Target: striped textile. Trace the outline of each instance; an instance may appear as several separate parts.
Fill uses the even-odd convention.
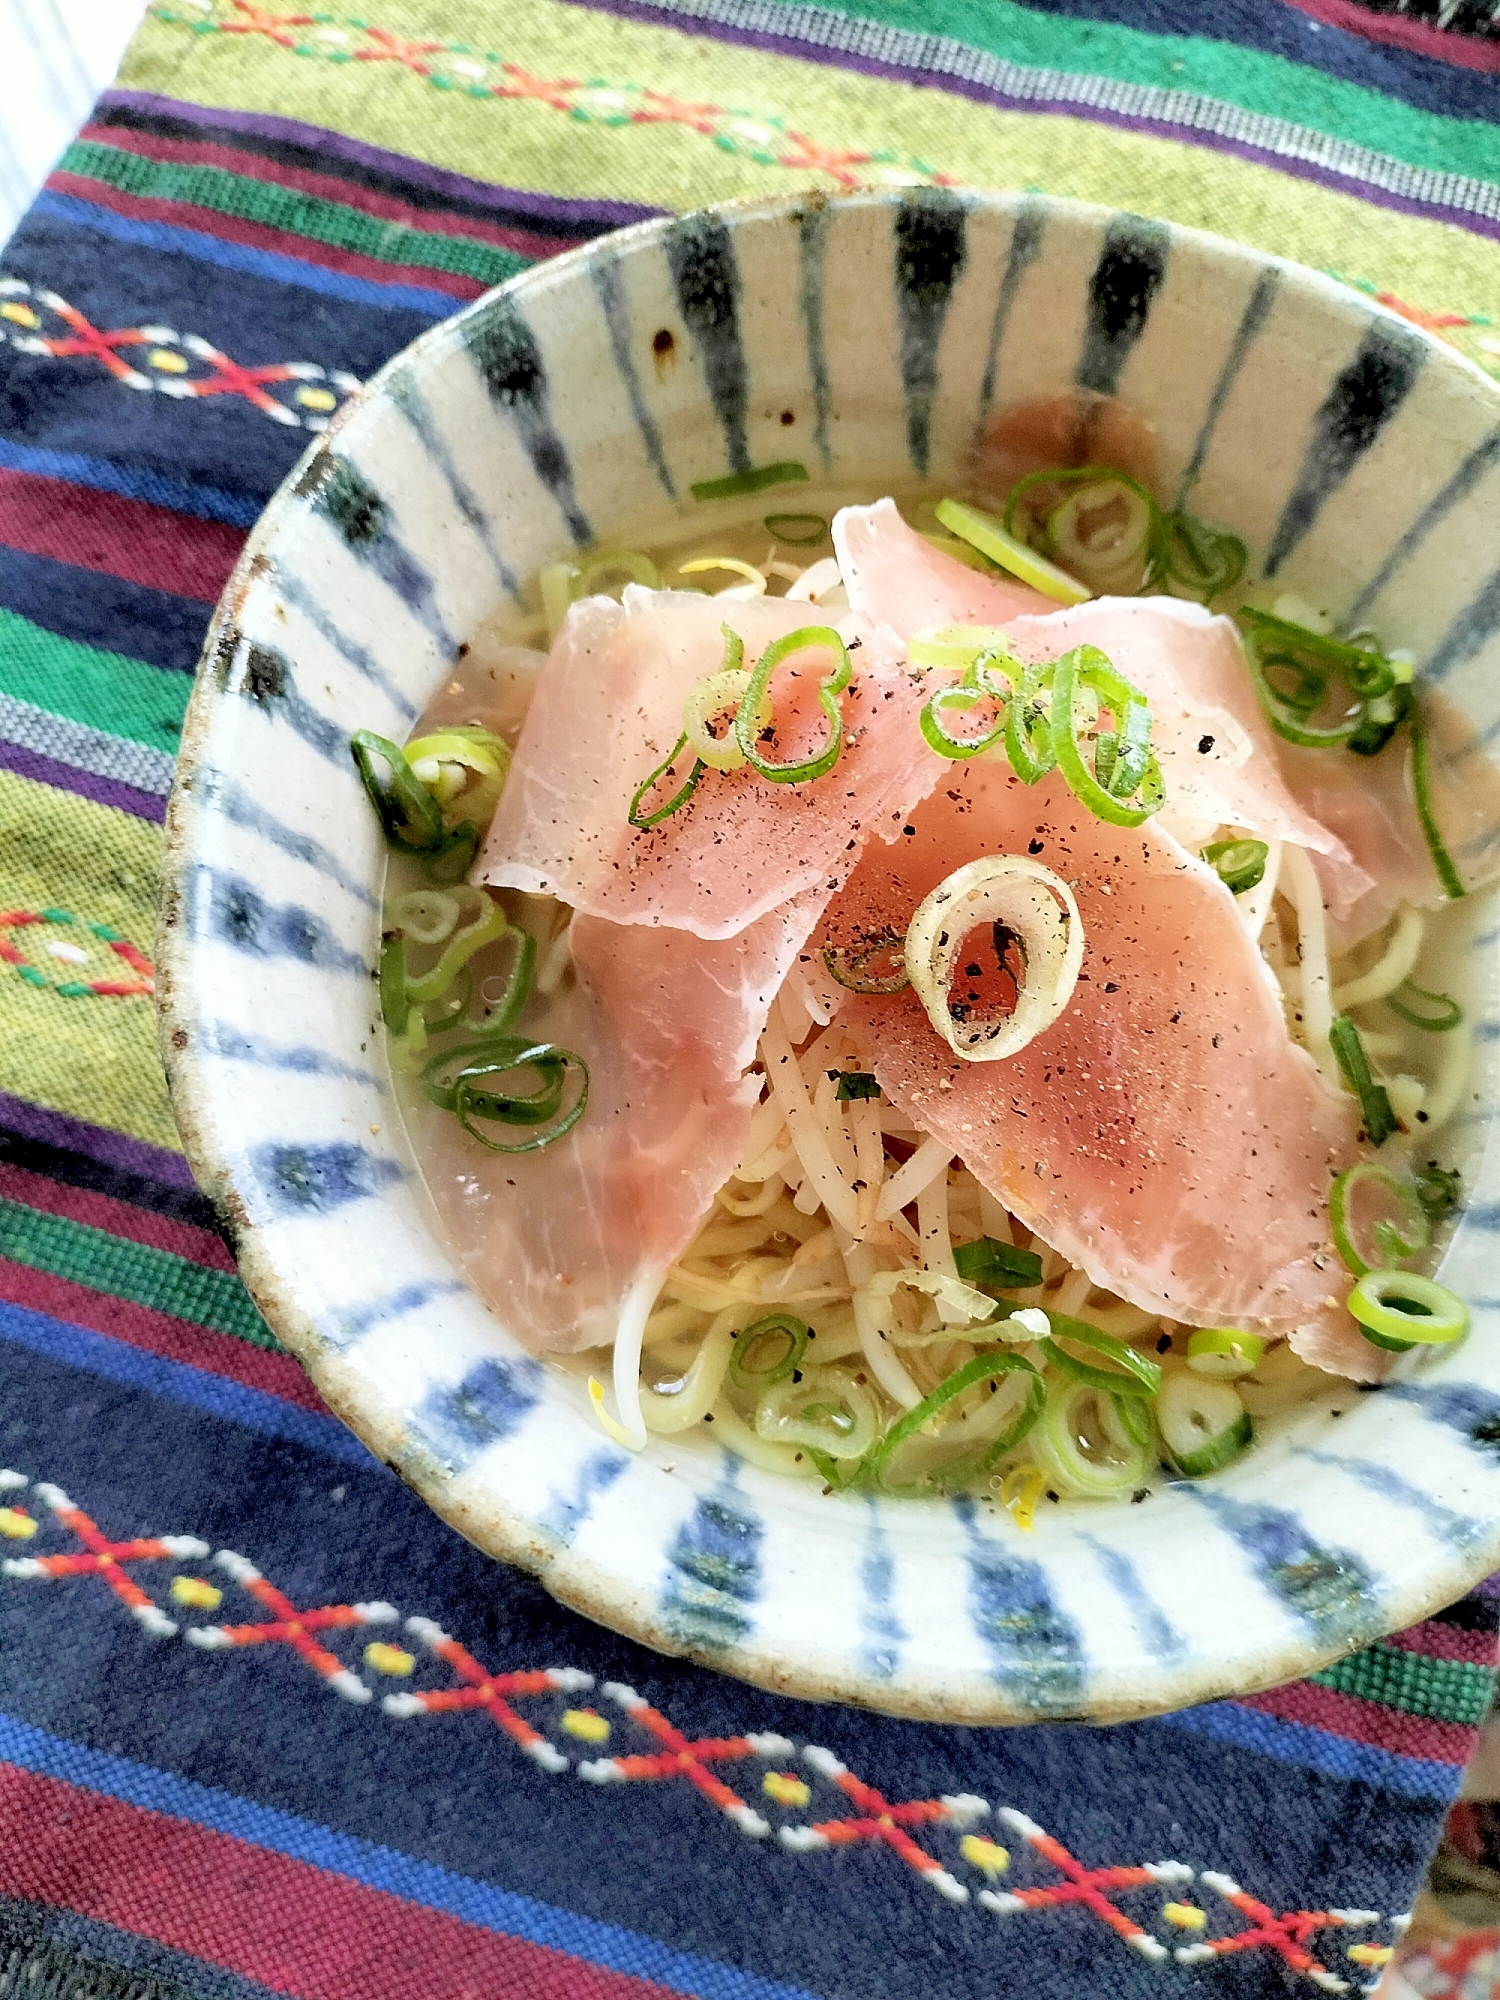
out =
[[[1386,7],[1358,0],[864,0],[374,0],[358,15],[289,0],[154,0],[130,54],[0,258],[0,1745],[0,1990],[149,1996],[601,2000],[907,2000],[1370,1989],[1391,1950],[1493,1691],[1498,1598],[1486,1591],[1295,1686],[1111,1731],[1056,1726],[994,1736],[811,1709],[661,1661],[586,1625],[461,1544],[339,1425],[258,1317],[180,1154],[154,1048],[147,962],[164,796],[204,624],[249,526],[302,449],[385,358],[488,285],[621,224],[708,198],[885,180],[1031,185],[1218,229],[1339,274],[1500,374],[1500,51],[1483,8]],[[751,1844],[720,1809],[743,1796],[786,1837]],[[483,1433],[499,1419],[480,1379],[452,1418]],[[285,1034],[287,1087],[307,1064]]]

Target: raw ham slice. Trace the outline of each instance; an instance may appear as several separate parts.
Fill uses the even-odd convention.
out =
[[[1160,596],[1145,598],[1101,598],[1036,619],[1013,620],[1008,630],[1018,657],[1030,663],[1055,658],[1079,645],[1097,646],[1123,676],[1146,695],[1152,710],[1152,738],[1167,787],[1167,809],[1173,823],[1232,824],[1264,838],[1289,840],[1326,858],[1326,881],[1346,905],[1374,887],[1370,875],[1357,866],[1341,840],[1300,803],[1278,772],[1274,737],[1251,683],[1238,633],[1230,621],[1193,602]]]
[[[1053,601],[1018,580],[984,575],[944,554],[904,521],[893,500],[884,497],[873,505],[842,508],[833,518],[832,539],[851,606],[908,638],[930,627],[948,624],[1005,625],[1014,618],[1055,608]]]
[[[1169,598],[1103,598],[1061,609],[1031,590],[981,576],[937,552],[903,522],[890,500],[871,506],[842,509],[832,528],[852,606],[909,638],[919,631],[948,624],[996,624],[1007,632],[1018,656],[1029,663],[1052,659],[1081,644],[1097,646],[1152,703],[1153,739],[1164,776],[1172,821],[1207,831],[1225,822],[1268,839],[1289,839],[1327,857],[1327,878],[1346,906],[1373,888],[1371,876],[1356,866],[1342,842],[1301,805],[1278,775],[1273,735],[1260,710],[1234,626],[1195,603]]]
[[[831,892],[847,877],[869,835],[897,836],[907,810],[935,781],[939,771],[917,728],[926,686],[905,668],[901,642],[858,613],[825,614],[805,603],[765,598],[729,601],[686,593],[652,593],[630,586],[622,604],[596,597],[573,607],[543,672],[474,879],[555,896],[577,910],[624,924],[667,925],[707,939],[727,939],[791,898],[816,890]],[[744,640],[746,667],[754,664],[769,643],[802,627],[835,622],[855,662],[853,678],[841,699],[845,737],[839,761],[821,780],[796,786],[768,782],[752,771],[706,772],[691,800],[655,829],[637,832],[627,824],[632,795],[679,739],[684,697],[723,663],[725,622]],[[814,697],[829,656],[819,651],[787,665],[774,679],[779,761],[822,744],[826,725]],[[664,803],[692,768],[686,753],[652,797]]]
[[[815,943],[856,948],[889,925],[903,932],[918,902],[950,872],[981,855],[1032,854],[1075,887],[1087,940],[1083,967],[1072,1001],[1054,1025],[1010,1061],[963,1062],[934,1032],[915,993],[847,999],[843,1017],[863,1028],[881,1087],[919,1127],[946,1140],[1000,1202],[1096,1282],[1146,1310],[1196,1324],[1260,1325],[1293,1335],[1298,1350],[1359,1379],[1380,1373],[1380,1361],[1340,1306],[1349,1281],[1329,1243],[1328,1192],[1333,1175],[1360,1157],[1358,1112],[1353,1099],[1329,1092],[1308,1055],[1289,1040],[1277,988],[1216,876],[1152,825],[1125,831],[1091,818],[1055,776],[1027,789],[998,758],[962,766],[910,819],[916,831],[893,852],[867,856],[814,935]]]
[[[676,931],[575,916],[570,933],[576,981],[546,1018],[547,1037],[583,1056],[591,1076],[588,1113],[565,1139],[519,1159],[488,1153],[457,1129],[450,1114],[428,1106],[413,1120],[418,1155],[445,1164],[428,1182],[463,1269],[512,1333],[530,1347],[563,1351],[610,1344],[632,1298],[642,1315],[740,1160],[758,1085],[744,1076],[777,989],[828,899],[822,891],[796,899],[727,942],[708,942]]]
[[[1436,908],[1447,902],[1414,807],[1409,733],[1403,729],[1377,756],[1367,759],[1342,750],[1310,750],[1278,740],[1275,748],[1284,782],[1303,808],[1335,833],[1372,881],[1353,902],[1336,898],[1344,877],[1317,854],[1313,859],[1325,894],[1335,909],[1329,940],[1337,952],[1384,926],[1401,903]],[[1500,877],[1500,773],[1460,709],[1440,694],[1424,688],[1419,696],[1428,738],[1429,791],[1435,820],[1464,885],[1472,890]]]

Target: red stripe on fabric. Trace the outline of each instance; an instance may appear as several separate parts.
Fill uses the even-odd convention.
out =
[[[59,170],[49,176],[45,186],[130,219],[153,221],[277,254],[304,263],[385,284],[415,286],[441,290],[465,302],[477,297],[487,288],[481,280],[421,265],[385,262],[305,236],[232,217],[193,204],[154,197],[133,196],[86,177]]]
[[[6,1855],[5,1894],[67,1908],[217,1965],[299,2000],[366,2000],[398,1993],[405,2000],[676,2000],[669,1989],[654,1981],[602,1968],[555,1949],[493,1931],[222,1833],[6,1764],[0,1764],[0,1843]]]
[[[1392,1647],[1431,1658],[1476,1664],[1487,1669],[1495,1668],[1500,1635],[1491,1632],[1466,1630],[1435,1620],[1424,1622],[1388,1637],[1384,1643]]]
[[[218,601],[245,539],[244,531],[224,524],[181,515],[151,504],[33,474],[0,469],[0,543],[27,554],[41,556],[210,605]],[[80,359],[75,366],[99,366]]]
[[[216,166],[245,178],[299,192],[426,232],[482,242],[540,261],[592,239],[565,237],[414,206],[387,194],[334,175],[323,174],[220,143],[177,140],[114,125],[85,126],[79,138],[165,163]]]
[[[332,1414],[298,1364],[289,1354],[277,1353],[34,1268],[0,1256],[0,1299],[262,1392],[320,1415]]]
[[[1289,4],[1310,17],[1366,39],[1466,68],[1491,72],[1500,71],[1500,44],[1440,30],[1406,16],[1373,13],[1351,0],[1287,0]]]
[[[96,1192],[69,1185],[0,1161],[0,1196],[37,1210],[71,1220],[230,1274],[237,1268],[226,1246],[213,1232]]]
[[[1306,1681],[1238,1699],[1234,1705],[1257,1710],[1285,1721],[1298,1723],[1400,1756],[1462,1766],[1472,1753],[1478,1734],[1473,1726],[1418,1717]]]

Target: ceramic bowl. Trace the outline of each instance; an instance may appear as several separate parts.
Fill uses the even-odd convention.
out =
[[[1443,1272],[1475,1305],[1473,1334],[1403,1385],[1329,1399],[1212,1482],[1159,1485],[1146,1505],[1044,1507],[1031,1535],[987,1507],[832,1497],[741,1464],[707,1440],[666,1439],[631,1457],[600,1432],[574,1379],[533,1360],[458,1277],[427,1221],[372,1024],[382,843],[346,748],[357,726],[402,738],[470,633],[546,561],[689,511],[692,483],[796,456],[818,483],[865,495],[953,478],[985,413],[1075,384],[1121,397],[1158,427],[1165,494],[1242,535],[1254,566],[1411,649],[1485,729],[1500,728],[1500,394],[1477,370],[1409,325],[1331,281],[1206,236],[1130,216],[1038,198],[924,191],[761,202],[646,224],[559,258],[491,293],[396,358],[307,455],[252,534],[215,619],[187,724],[169,818],[159,959],[163,1050],[192,1167],[232,1227],[245,1280],[267,1319],[341,1418],[460,1532],[598,1622],[770,1688],[921,1717],[978,1722],[1138,1715],[1285,1681],[1430,1612],[1500,1565],[1500,1161],[1484,1160]],[[1480,913],[1470,932],[1487,993],[1495,946]],[[1469,1138],[1483,1138],[1496,1094],[1486,1072]]]

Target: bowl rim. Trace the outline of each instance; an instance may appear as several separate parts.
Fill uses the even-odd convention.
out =
[[[1248,1671],[1223,1654],[1159,1664],[1159,1676],[1139,1697],[1106,1702],[1086,1694],[1084,1712],[1069,1716],[1039,1714],[994,1681],[970,1677],[962,1704],[863,1677],[853,1655],[826,1664],[765,1643],[758,1632],[726,1654],[698,1647],[669,1632],[659,1613],[602,1563],[541,1535],[519,1510],[487,1493],[478,1506],[466,1473],[451,1474],[421,1453],[403,1453],[404,1420],[362,1372],[348,1367],[288,1286],[245,1207],[207,1107],[196,1021],[199,1003],[186,972],[194,944],[177,918],[196,843],[203,762],[214,717],[229,694],[208,670],[319,459],[382,398],[392,377],[453,342],[458,324],[491,308],[495,300],[572,280],[608,245],[610,255],[630,254],[655,242],[681,215],[666,213],[608,233],[539,263],[481,294],[389,358],[339,410],[289,470],[251,529],[207,627],[181,735],[164,825],[155,938],[157,1036],[187,1165],[230,1236],[240,1277],[277,1340],[299,1362],[330,1409],[390,1471],[479,1551],[530,1574],[563,1606],[659,1654],[684,1659],[775,1695],[839,1703],[907,1719],[972,1726],[1016,1726],[1051,1721],[1106,1723],[1138,1720],[1219,1699],[1256,1693],[1307,1676],[1375,1639],[1320,1643],[1307,1626],[1291,1627],[1274,1657]],[[1279,272],[1301,294],[1357,306],[1372,319],[1391,322],[1478,384],[1500,411],[1500,386],[1469,358],[1384,305],[1309,267],[1192,226],[1166,222],[1175,243],[1192,246],[1201,256]],[[1427,1618],[1500,1568],[1500,1525],[1394,1589],[1382,1604],[1381,1631],[1388,1634]],[[911,189],[874,187],[740,197],[687,212],[739,222],[781,218],[818,208],[895,207]],[[941,191],[970,207],[1014,214],[1024,202],[1082,222],[1123,213],[1104,205],[1022,190],[963,186]]]

